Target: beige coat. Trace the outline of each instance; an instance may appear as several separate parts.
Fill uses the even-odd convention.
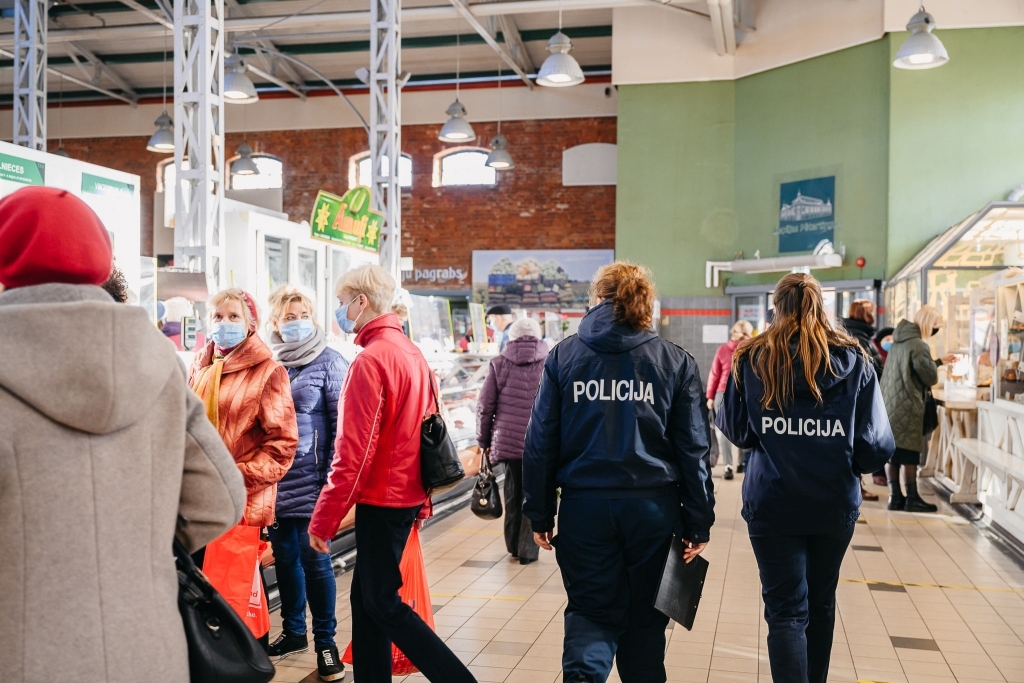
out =
[[[186,382],[184,369],[169,341],[152,325],[142,309],[113,303],[100,287],[43,285],[0,292],[0,682],[69,680],[78,683],[188,683],[187,648],[177,606],[177,583],[171,545],[175,534],[191,550],[201,547],[241,519],[246,493],[238,469]]]

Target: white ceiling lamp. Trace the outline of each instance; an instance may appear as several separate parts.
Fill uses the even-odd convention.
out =
[[[933,35],[932,31],[936,26],[934,18],[921,6],[919,10],[909,21],[907,28],[911,33],[899,48],[893,64],[897,68],[911,70],[919,70],[935,68],[946,64],[949,60],[948,53],[939,38]]]
[[[164,58],[162,62],[163,88],[162,86],[163,112],[154,122],[157,127],[156,132],[152,135],[147,144],[147,150],[158,153],[170,153],[174,151],[175,147],[173,127],[173,122],[166,111],[166,95],[167,91],[166,76],[167,31],[164,35]]]
[[[487,166],[499,170],[508,170],[514,168],[514,163],[510,154],[507,149],[508,143],[507,138],[501,134],[501,68],[499,62],[498,77],[498,99],[499,109],[498,114],[497,135],[491,140],[491,150],[485,162]]]
[[[559,3],[559,31],[549,40],[548,47],[550,54],[543,64],[538,74],[537,84],[548,87],[568,87],[577,85],[584,82],[585,77],[579,64],[569,53],[572,48],[571,40],[562,31],[562,12],[561,3]]]
[[[256,175],[260,173],[255,161],[252,157],[253,149],[245,141],[235,150],[239,157],[232,162],[230,166],[230,171],[231,175],[247,176]]]
[[[225,61],[223,96],[227,102],[239,104],[246,104],[256,102],[259,98],[253,83],[247,74],[244,62],[240,56],[236,53],[229,56]]]
[[[466,110],[459,100],[460,62],[459,48],[460,44],[460,38],[457,32],[456,55],[457,59],[456,76],[456,100],[445,110],[449,118],[440,131],[439,138],[442,142],[451,143],[463,143],[470,142],[476,139],[476,134],[471,125],[465,118],[467,114]]]

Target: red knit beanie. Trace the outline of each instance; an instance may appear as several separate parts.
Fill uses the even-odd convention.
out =
[[[111,244],[107,231],[94,211],[80,199],[65,190],[46,187],[26,187],[0,200],[0,284],[7,288],[13,288],[52,283],[101,285],[109,278],[113,265]]]

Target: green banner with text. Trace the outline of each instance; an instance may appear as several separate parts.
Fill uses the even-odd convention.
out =
[[[33,161],[5,154],[0,154],[0,180],[6,180],[27,185],[43,185],[45,177],[45,163]]]
[[[119,194],[134,195],[134,185],[97,176],[83,172],[81,189],[83,193],[99,195]]]
[[[312,237],[376,252],[379,247],[380,232],[385,218],[381,213],[371,210],[370,189],[360,186],[351,189],[342,197],[320,190],[317,196],[310,221],[311,225]]]

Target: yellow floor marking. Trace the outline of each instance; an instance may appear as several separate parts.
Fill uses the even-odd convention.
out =
[[[844,578],[839,581],[849,583],[859,583],[869,585],[883,585],[911,587],[935,588],[961,590],[970,590],[994,592],[1003,592],[1020,594],[1024,594],[1024,589],[1002,588],[994,587],[961,586],[955,585],[893,582]]]
[[[431,593],[431,597],[455,598],[488,600],[511,601],[526,601],[525,597],[501,596],[475,595],[463,594]]]

